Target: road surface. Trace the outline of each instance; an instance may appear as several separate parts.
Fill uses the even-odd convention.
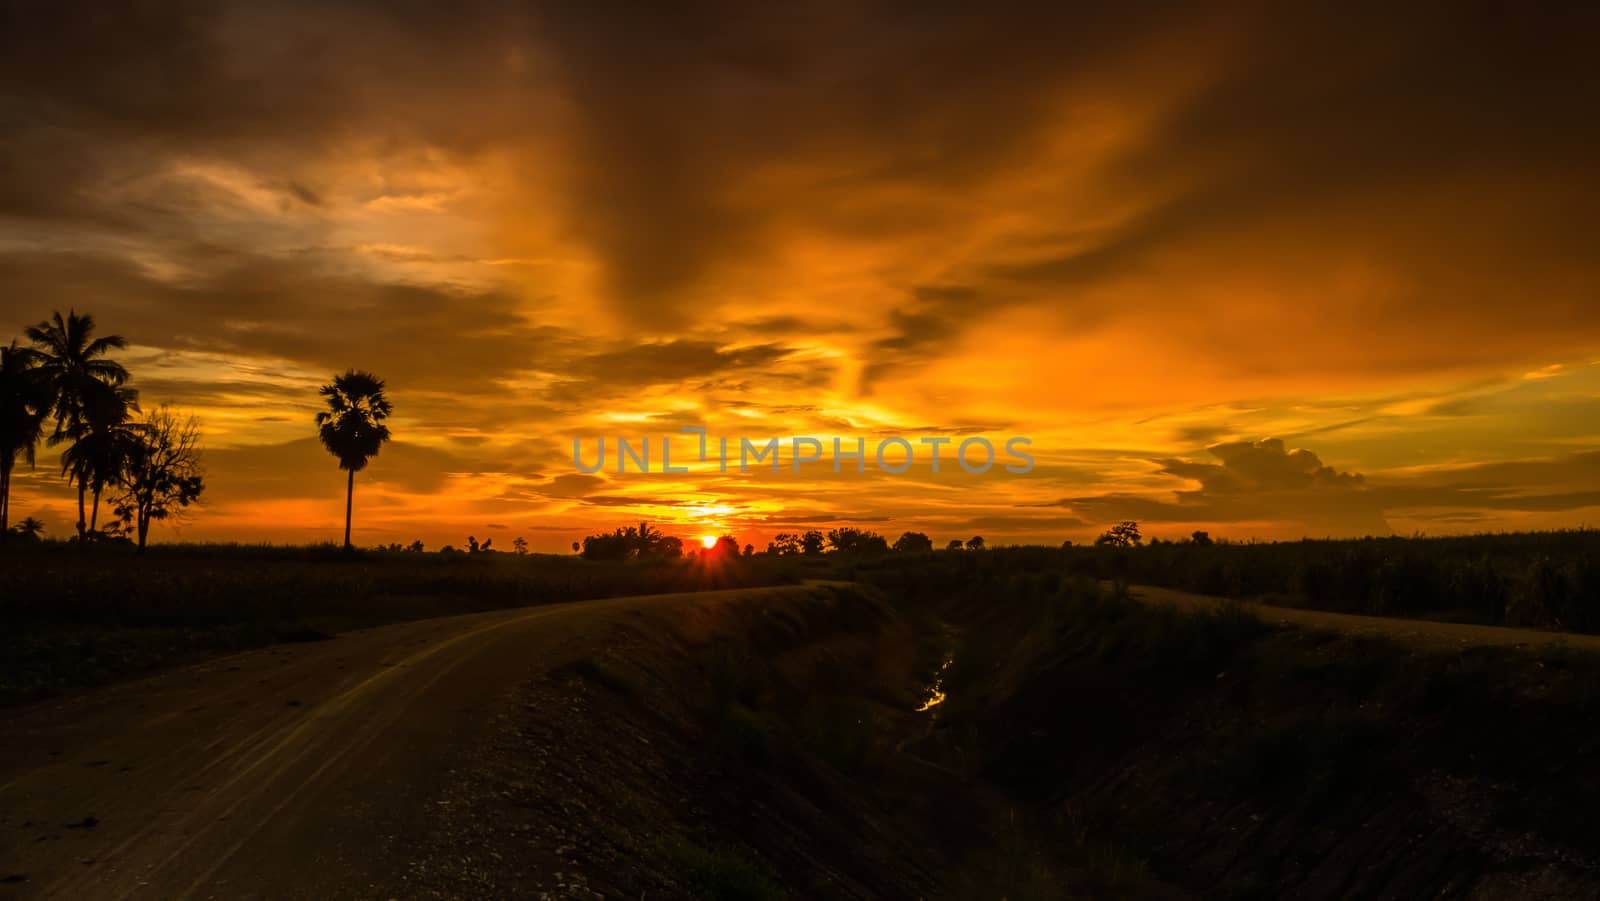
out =
[[[40,705],[0,713],[0,898],[305,899],[403,896],[407,852],[429,828],[430,812],[452,767],[471,766],[463,751],[511,700],[518,683],[603,645],[609,633],[630,618],[693,615],[742,598],[792,590],[779,588],[628,598],[545,606],[405,623],[349,633],[327,641],[261,649]]]
[[[1356,615],[1275,606],[1246,602],[1248,608],[1266,622],[1312,628],[1328,629],[1350,634],[1380,637],[1432,648],[1460,648],[1480,646],[1524,647],[1562,646],[1577,649],[1600,651],[1600,636],[1505,627]],[[1229,602],[1222,598],[1146,586],[1130,586],[1130,592],[1135,598],[1150,603],[1162,603],[1197,609],[1214,609]]]

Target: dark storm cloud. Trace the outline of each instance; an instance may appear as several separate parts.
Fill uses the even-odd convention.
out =
[[[0,279],[12,292],[15,328],[46,318],[52,309],[87,308],[138,345],[286,359],[336,371],[353,365],[386,373],[394,386],[448,391],[492,386],[494,381],[570,352],[575,338],[559,329],[531,324],[516,311],[520,302],[505,294],[409,284],[375,282],[273,258],[234,254],[221,264],[174,281],[156,279],[130,262],[106,257],[59,253],[0,255]]]
[[[689,292],[707,272],[751,252],[764,252],[778,220],[795,219],[803,226],[864,238],[917,225],[918,206],[859,208],[852,193],[893,183],[957,190],[1016,160],[1017,150],[1048,125],[1041,106],[1064,76],[1107,57],[1138,33],[1139,14],[1116,17],[1031,10],[1021,15],[994,15],[935,5],[879,9],[832,3],[790,7],[709,3],[671,10],[605,3],[547,9],[540,19],[568,91],[580,109],[579,139],[587,164],[579,169],[573,218],[607,261],[616,301],[641,318],[670,323]],[[808,168],[809,174],[778,198],[740,193],[741,177],[790,166]]]
[[[1270,438],[1254,442],[1244,441],[1212,445],[1207,451],[1222,462],[1218,464],[1190,462],[1178,459],[1163,460],[1160,472],[1201,482],[1200,494],[1223,495],[1262,491],[1316,489],[1343,489],[1360,487],[1364,481],[1361,475],[1341,472],[1323,464],[1315,453],[1304,449],[1286,450],[1282,439]]]
[[[1094,84],[1139,86],[1162,75],[1136,69],[1165,61],[1194,69],[1168,113],[1105,174],[1112,183],[1179,185],[1169,198],[1083,247],[1027,260],[968,260],[969,276],[1022,284],[993,298],[1049,292],[1070,308],[1072,288],[1138,269],[1153,254],[1335,201],[1524,171],[1535,180],[1564,179],[1559,196],[1532,190],[1518,233],[1509,235],[1490,217],[1457,219],[1441,235],[1405,229],[1417,256],[1447,254],[1451,246],[1538,256],[1569,265],[1595,194],[1596,122],[1582,112],[1600,105],[1600,88],[1586,47],[1597,13],[1580,8],[1498,12],[1455,5],[1406,12],[1336,3],[1285,11],[1249,3],[1198,11],[1171,4],[1138,4],[1100,12],[1043,4],[976,11],[944,4],[903,7],[813,4],[800,8],[704,3],[667,10],[628,4],[315,5],[279,4],[9,4],[0,34],[0,107],[11,126],[0,181],[0,209],[11,215],[139,218],[93,198],[98,185],[180,152],[271,163],[285,196],[316,206],[323,192],[297,165],[338,140],[419,141],[463,152],[543,135],[547,124],[526,112],[548,95],[560,97],[570,128],[554,139],[570,145],[567,222],[598,254],[610,285],[608,300],[638,321],[680,322],[704,277],[733,261],[767,256],[781,235],[801,231],[868,238],[922,231],[947,197],[1035,164],[1036,149],[1054,127],[1094,113]],[[938,309],[894,312],[900,350],[947,338],[960,323]],[[1074,224],[1043,218],[1031,238],[1046,246]],[[802,173],[764,192],[749,179],[789,171]],[[1460,298],[1423,292],[1413,301],[1440,311]],[[1179,57],[1185,41],[1215,49],[1215,59]],[[887,185],[898,189],[895,202],[859,202]],[[1563,298],[1534,299],[1556,311]]]
[[[226,251],[180,277],[159,279],[129,261],[100,255],[57,253],[0,253],[0,282],[9,287],[14,330],[45,318],[52,309],[90,308],[104,327],[117,329],[136,345],[227,355],[237,367],[250,360],[288,360],[315,370],[337,371],[354,366],[383,373],[394,389],[408,393],[408,412],[440,427],[475,424],[490,406],[495,416],[537,422],[592,407],[596,401],[625,395],[645,386],[689,383],[741,372],[764,378],[783,378],[784,372],[769,372],[793,351],[777,344],[730,346],[690,339],[636,343],[614,340],[606,350],[592,351],[593,342],[565,329],[534,324],[520,313],[521,301],[505,292],[373,280],[299,260]],[[192,404],[247,397],[280,404],[305,389],[237,378],[165,377],[162,356],[146,364],[141,382],[156,396]],[[522,388],[509,395],[496,387],[502,380],[535,371],[560,373],[554,386]]]
[[[105,179],[137,170],[162,154],[215,154],[246,159],[313,156],[332,142],[356,136],[400,140],[415,137],[465,149],[500,137],[523,123],[492,113],[516,86],[505,77],[505,57],[492,51],[512,46],[524,16],[504,6],[480,4],[476,16],[468,3],[449,11],[425,5],[183,2],[116,4],[20,0],[0,10],[0,112],[8,124],[1,209],[10,214],[83,215],[93,211],[94,201],[82,193]],[[285,178],[282,189],[312,206],[321,202],[315,187]]]
[[[1308,535],[1345,534],[1387,534],[1382,501],[1364,485],[1364,477],[1325,466],[1315,454],[1305,449],[1287,450],[1280,439],[1266,439],[1255,442],[1233,442],[1213,446],[1207,450],[1221,463],[1211,463],[1169,459],[1158,461],[1160,473],[1200,483],[1200,488],[1175,490],[1172,502],[1138,495],[1116,494],[1065,499],[1056,503],[1090,522],[1106,522],[1128,519],[1153,523],[1188,522],[1231,522],[1282,519],[1302,524]]]
[[[671,322],[709,270],[768,252],[778,233],[821,233],[845,240],[920,234],[946,217],[947,199],[1034,165],[1033,151],[1051,128],[1092,111],[1050,106],[1056,94],[1084,83],[1139,84],[1139,49],[1192,32],[1215,43],[1223,62],[1197,61],[1186,92],[1104,176],[1110,186],[1160,185],[1166,194],[1129,220],[1091,235],[1048,215],[1048,204],[1072,198],[1043,195],[1028,239],[998,258],[951,260],[952,275],[990,286],[984,306],[960,316],[946,303],[921,301],[887,312],[894,333],[873,347],[865,385],[892,365],[888,359],[938,351],[984,314],[1023,302],[1047,302],[1081,328],[1135,312],[1089,302],[1086,289],[1114,279],[1149,275],[1151,262],[1175,251],[1203,254],[1238,275],[1263,262],[1248,248],[1263,227],[1314,247],[1332,232],[1331,251],[1354,259],[1369,258],[1399,273],[1403,301],[1357,313],[1362,326],[1400,332],[1429,315],[1447,339],[1399,355],[1388,340],[1366,342],[1372,352],[1293,359],[1240,344],[1256,338],[1168,291],[1176,325],[1196,319],[1239,366],[1267,371],[1295,362],[1348,370],[1439,366],[1495,352],[1469,338],[1495,329],[1523,355],[1551,340],[1592,341],[1577,296],[1596,283],[1581,239],[1583,212],[1595,201],[1595,124],[1578,113],[1600,100],[1582,36],[1593,32],[1592,13],[1488,14],[1452,7],[1401,16],[1333,4],[1276,16],[1261,6],[1083,22],[1079,13],[1026,11],[976,20],[943,8],[888,14],[719,10],[644,17],[585,9],[551,17],[549,37],[568,89],[586,111],[579,130],[589,163],[579,169],[572,217],[598,249],[614,281],[613,301],[646,321]],[[769,193],[739,194],[740,175],[791,168],[814,173]],[[1489,279],[1455,268],[1463,253],[1518,276]],[[1513,292],[1544,313],[1535,319],[1509,315],[1504,298]],[[877,203],[859,198],[888,185],[899,200]]]
[[[1338,471],[1306,449],[1286,450],[1282,440],[1266,439],[1255,442],[1233,442],[1208,448],[1220,464],[1172,459],[1159,460],[1159,473],[1199,482],[1199,488],[1174,490],[1172,500],[1121,493],[1063,499],[1047,506],[1066,507],[1093,523],[1130,519],[1152,523],[1285,521],[1299,524],[1309,536],[1389,533],[1386,517],[1403,513],[1437,519],[1439,509],[1469,509],[1520,512],[1566,512],[1600,505],[1600,491],[1590,487],[1600,483],[1600,452],[1583,452],[1552,459],[1494,462],[1370,480],[1360,474]]]

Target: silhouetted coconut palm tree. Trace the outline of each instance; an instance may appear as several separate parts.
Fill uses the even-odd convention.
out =
[[[91,412],[91,404],[103,386],[123,387],[128,378],[128,372],[121,364],[106,357],[110,350],[126,348],[126,339],[116,334],[93,339],[95,324],[93,317],[70,311],[65,320],[58,311],[48,320],[26,329],[26,335],[34,344],[40,370],[51,390],[52,412],[56,419],[56,432],[71,437],[74,429],[85,425]]]
[[[372,374],[364,371],[351,370],[334,378],[333,383],[322,387],[320,391],[329,409],[316,415],[321,442],[329,452],[338,458],[340,468],[348,471],[344,548],[351,549],[350,537],[354,474],[365,467],[370,457],[377,455],[383,443],[390,439],[389,429],[382,422],[392,413],[392,405],[384,394],[385,382]]]
[[[105,487],[122,484],[131,458],[140,450],[142,425],[101,420],[91,415],[90,421],[96,425],[62,453],[62,474],[79,487],[81,496],[85,487],[92,493],[92,504],[86,532],[94,536],[98,530],[98,510]],[[125,407],[121,418],[126,419]]]
[[[15,533],[23,539],[34,541],[40,540],[45,529],[45,524],[40,520],[33,517],[27,517],[14,528]]]
[[[0,347],[0,543],[4,542],[8,534],[11,475],[19,455],[31,466],[35,464],[35,448],[43,436],[44,423],[51,404],[47,385],[38,367],[38,355],[29,348],[19,347],[14,341],[8,346]]]
[[[51,413],[55,418],[55,429],[48,439],[49,444],[83,441],[93,433],[114,428],[126,422],[130,409],[137,409],[135,390],[124,386],[129,374],[121,364],[105,357],[111,350],[126,348],[126,340],[116,334],[94,339],[94,317],[70,312],[64,319],[58,310],[52,318],[26,330],[27,337],[35,344],[40,374],[48,386]],[[80,541],[86,539],[89,526],[85,513],[85,494],[95,482],[94,474],[83,461],[90,456],[87,449],[71,467],[63,458],[63,470],[77,482],[79,514],[77,526]]]

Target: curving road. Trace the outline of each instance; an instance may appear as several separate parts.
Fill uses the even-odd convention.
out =
[[[521,681],[603,645],[612,629],[629,617],[703,615],[721,604],[794,589],[763,589],[590,601],[412,622],[344,634],[330,641],[262,649],[0,715],[0,898],[85,899],[139,897],[177,901],[192,898],[326,898],[406,896],[404,874],[451,768],[470,765],[467,738],[489,727]]]

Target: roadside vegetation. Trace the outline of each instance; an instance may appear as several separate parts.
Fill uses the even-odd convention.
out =
[[[1033,830],[1082,836],[1123,869],[1202,897],[1581,897],[1596,891],[1592,811],[1600,799],[1596,751],[1586,723],[1600,696],[1600,656],[1563,649],[1466,648],[1458,651],[1425,650],[1382,640],[1264,625],[1245,604],[1200,611],[1142,604],[1101,583],[1046,568],[990,592],[978,578],[934,596],[959,629],[935,735],[914,750],[997,788],[1017,804]]]
[[[1357,614],[1431,618],[1600,634],[1600,529],[1579,530],[1444,537],[1397,537],[1264,543],[1234,543],[1193,540],[1063,548],[1072,573],[1236,598],[1263,599],[1277,604]]]

